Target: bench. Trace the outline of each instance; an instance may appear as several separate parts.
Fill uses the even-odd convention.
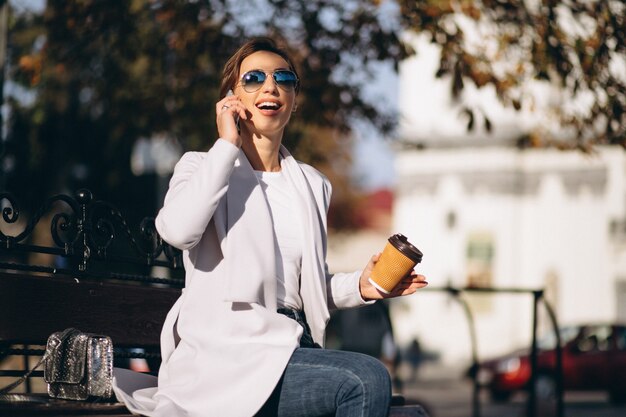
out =
[[[180,293],[179,289],[140,285],[113,283],[84,279],[77,280],[69,276],[38,276],[21,273],[0,272],[0,358],[7,356],[40,356],[49,334],[72,326],[85,332],[109,335],[114,342],[116,360],[131,356],[147,358],[153,369],[158,369],[159,337],[162,324],[169,309]],[[0,400],[0,415],[17,407],[24,412],[31,409],[32,413],[19,415],[43,415],[42,410],[54,411],[53,415],[73,415],[80,410],[87,415],[110,414],[114,409],[120,415],[128,415],[122,404],[92,403],[46,399],[48,395],[16,396],[14,402]],[[23,367],[7,374],[13,378],[24,373]],[[141,354],[129,354],[130,349],[143,349]],[[2,385],[6,385],[12,379],[2,378]],[[35,375],[40,378],[43,372],[39,371]]]
[[[162,288],[151,286],[114,283],[85,279],[80,280],[67,276],[34,275],[17,272],[0,272],[0,359],[7,353],[30,356],[36,345],[42,350],[49,334],[67,327],[74,327],[86,332],[109,335],[114,342],[117,357],[119,349],[141,348],[146,352],[143,356],[157,355],[161,326],[169,309],[178,297],[180,290],[175,288]],[[46,416],[79,415],[103,415],[126,416],[130,415],[120,403],[91,403],[48,399],[45,395],[15,395],[12,401],[0,401],[0,415]],[[397,417],[426,416],[421,407],[416,405],[404,406],[402,397],[395,396],[391,416]],[[23,373],[21,369],[9,374],[14,377]],[[28,345],[29,349],[14,347]],[[151,369],[159,369],[155,364]]]
[[[159,349],[160,331],[167,313],[180,294],[182,285],[179,253],[171,252],[152,231],[147,233],[154,245],[151,249],[138,248],[143,264],[151,267],[155,265],[170,268],[179,278],[155,278],[148,274],[127,274],[119,272],[115,265],[121,258],[103,250],[88,237],[94,230],[88,222],[97,220],[89,215],[94,204],[89,196],[81,193],[76,200],[65,196],[61,200],[70,206],[79,219],[70,219],[77,228],[69,237],[54,236],[58,247],[46,248],[29,244],[0,232],[0,333],[0,387],[5,386],[35,364],[42,354],[47,338],[51,333],[72,327],[88,333],[109,335],[113,341],[116,366],[125,366],[124,361],[130,358],[145,359],[150,366],[150,372],[155,373],[160,362]],[[50,399],[46,393],[42,378],[43,372],[39,369],[23,384],[8,395],[0,396],[0,416],[85,416],[104,415],[118,417],[131,415],[121,403],[111,402],[93,402]],[[52,254],[68,260],[65,267],[29,265],[6,261],[19,250]],[[391,417],[425,417],[426,413],[419,405],[405,405],[402,396],[394,396]],[[112,207],[105,205],[107,211],[120,226],[128,227]],[[157,261],[167,249],[169,261]],[[35,217],[25,230],[34,229],[34,225],[39,219]],[[87,251],[80,242],[92,242]],[[106,250],[112,247],[110,240],[105,240]],[[115,223],[111,220],[108,231],[113,230]],[[130,236],[127,230],[121,235]],[[57,244],[70,241],[74,244]]]

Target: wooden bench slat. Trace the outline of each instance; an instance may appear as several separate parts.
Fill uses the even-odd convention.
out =
[[[158,347],[161,329],[167,313],[180,294],[180,289],[128,284],[121,284],[85,280],[79,281],[69,277],[45,276],[37,276],[15,273],[0,272],[0,341],[17,341],[21,343],[44,344],[51,333],[70,327],[74,327],[84,332],[109,335],[117,347],[131,347],[135,346]]]
[[[16,399],[13,401],[0,401],[0,416],[11,416],[34,417],[42,416],[51,417],[62,416],[87,417],[96,415],[105,415],[111,417],[126,417],[132,414],[120,403],[92,403],[50,399],[42,395],[33,394],[25,395],[16,394],[18,395],[9,395]],[[389,417],[428,417],[426,413],[422,407],[418,405],[412,405],[408,406],[392,406]],[[16,401],[18,398],[27,401]]]

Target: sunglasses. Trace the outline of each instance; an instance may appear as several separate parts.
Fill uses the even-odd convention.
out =
[[[265,82],[269,74],[260,70],[253,70],[245,73],[241,78],[240,82],[244,90],[249,93],[259,90]],[[294,91],[299,81],[295,73],[289,70],[277,70],[271,73],[271,74],[277,86],[278,86],[285,91],[290,92]]]

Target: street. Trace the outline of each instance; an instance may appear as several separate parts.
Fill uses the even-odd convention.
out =
[[[420,371],[420,376],[415,383],[406,383],[402,392],[408,403],[417,403],[423,406],[432,417],[526,417],[526,395],[521,393],[513,397],[511,401],[506,403],[493,403],[486,392],[480,393],[479,414],[473,416],[472,405],[472,380],[462,378],[459,372],[444,369],[432,364]],[[600,392],[589,392],[581,393],[567,392],[564,398],[565,406],[565,417],[626,417],[626,405],[615,406],[609,403],[607,394]],[[538,406],[537,417],[549,417],[556,416],[556,411],[553,404],[547,404]]]

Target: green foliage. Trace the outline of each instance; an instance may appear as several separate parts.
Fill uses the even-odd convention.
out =
[[[457,97],[469,79],[478,87],[492,85],[503,103],[519,110],[531,99],[524,92],[529,80],[545,80],[558,87],[566,102],[576,99],[584,94],[591,96],[593,103],[588,112],[571,112],[561,103],[550,110],[556,114],[563,128],[572,130],[574,139],[565,141],[547,137],[530,137],[531,145],[539,146],[551,144],[567,147],[576,146],[587,150],[593,143],[614,143],[626,145],[626,81],[623,76],[618,76],[611,66],[626,56],[626,7],[621,0],[600,0],[594,1],[572,0],[563,1],[545,0],[530,1],[518,0],[489,0],[473,1],[431,0],[425,1],[399,0],[403,24],[414,31],[429,33],[433,41],[443,48],[438,76],[449,75],[452,79],[452,96]],[[478,42],[470,40],[476,37],[478,32]]]
[[[173,134],[186,150],[206,150],[216,136],[214,109],[222,67],[226,59],[247,36],[268,34],[283,42],[293,51],[302,81],[299,105],[291,130],[286,136],[286,144],[305,159],[314,154],[326,159],[344,158],[349,149],[336,136],[347,137],[351,117],[366,117],[382,129],[393,125],[395,115],[378,111],[359,94],[367,74],[368,62],[383,60],[397,61],[405,55],[395,32],[383,30],[378,18],[376,5],[369,2],[286,0],[235,2],[223,0],[187,1],[165,0],[138,0],[114,2],[95,0],[49,0],[42,15],[11,15],[8,51],[8,79],[36,95],[33,103],[9,97],[10,117],[5,157],[15,161],[12,171],[4,173],[7,186],[28,206],[39,204],[45,197],[58,192],[72,192],[83,186],[90,188],[98,198],[114,202],[124,213],[152,214],[161,203],[155,191],[156,176],[135,177],[130,171],[130,156],[136,139],[166,132]],[[303,129],[333,132],[317,139],[327,145],[324,153],[309,151],[294,139],[308,135]],[[338,164],[322,162],[331,172]],[[344,76],[336,77],[338,67]]]

